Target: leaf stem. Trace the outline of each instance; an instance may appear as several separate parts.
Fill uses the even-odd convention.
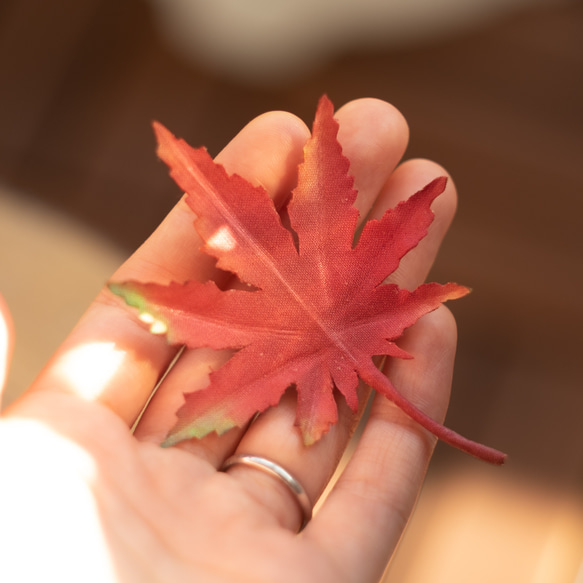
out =
[[[497,465],[502,465],[505,461],[507,455],[497,450],[466,438],[434,420],[412,404],[396,390],[389,380],[371,361],[370,366],[360,367],[357,372],[362,380],[394,403],[406,414],[424,428],[441,440],[456,448],[484,461]]]

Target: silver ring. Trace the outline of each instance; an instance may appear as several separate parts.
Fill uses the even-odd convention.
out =
[[[298,532],[302,531],[310,520],[312,516],[312,506],[306,492],[299,482],[288,472],[279,465],[272,461],[262,457],[252,455],[238,454],[230,457],[226,460],[221,468],[221,472],[225,472],[231,467],[238,464],[242,464],[257,469],[277,478],[284,483],[294,496],[302,513],[302,522]]]

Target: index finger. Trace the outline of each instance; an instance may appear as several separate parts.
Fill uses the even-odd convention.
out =
[[[176,354],[177,348],[168,345],[164,337],[151,334],[107,291],[103,290],[24,396],[24,400],[37,391],[61,391],[104,404],[131,426],[139,414],[157,382]],[[282,112],[274,112],[258,117],[245,127],[216,158],[231,173],[235,172],[255,183],[259,183],[276,199],[290,192],[295,181],[296,169],[303,156],[303,147],[310,131],[298,117]],[[192,212],[181,199],[157,229],[135,253],[125,262],[112,277],[117,280],[131,279],[161,283],[191,279],[208,279],[215,265],[199,252],[201,242],[193,226]]]

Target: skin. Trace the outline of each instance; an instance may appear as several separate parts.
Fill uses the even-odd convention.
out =
[[[133,434],[131,429],[175,352],[162,337],[151,335],[110,293],[103,290],[29,390],[0,416],[0,580],[118,581],[129,582],[183,581],[226,582],[378,582],[397,544],[414,505],[436,440],[383,397],[374,398],[369,418],[354,453],[335,487],[300,536],[295,534],[302,518],[293,497],[279,481],[247,466],[235,466],[226,473],[217,470],[233,452],[268,456],[292,473],[306,489],[311,500],[317,500],[331,477],[357,421],[343,402],[339,402],[340,422],[316,445],[306,448],[293,424],[295,404],[293,390],[250,426],[168,448],[158,447],[175,420],[174,413],[182,401],[185,380],[203,386],[210,366],[219,366],[226,356],[203,350],[185,352],[148,405]],[[337,112],[344,152],[351,161],[361,213],[377,216],[446,171],[433,162],[418,159],[399,164],[409,138],[406,122],[397,110],[383,101],[363,99],[348,103]],[[265,187],[276,200],[291,190],[309,130],[297,117],[275,111],[255,119],[239,133],[217,158],[227,169]],[[406,332],[399,345],[416,357],[412,361],[391,361],[386,368],[395,386],[411,401],[439,421],[444,417],[449,396],[457,332],[451,314],[443,307],[426,316]],[[116,281],[131,279],[164,282],[213,276],[212,265],[200,252],[190,210],[181,200],[160,226],[112,278]],[[433,205],[436,218],[427,237],[404,260],[391,280],[411,290],[424,280],[455,211],[456,195],[452,181]],[[0,377],[13,342],[10,324],[0,338]],[[0,301],[1,320],[10,322],[6,306]]]

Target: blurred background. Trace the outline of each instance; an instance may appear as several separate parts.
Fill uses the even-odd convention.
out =
[[[325,91],[338,106],[355,97],[372,96],[390,101],[405,114],[412,132],[407,156],[435,158],[454,175],[460,195],[459,213],[430,278],[440,281],[456,280],[473,288],[472,296],[451,306],[459,321],[460,347],[448,425],[466,435],[510,453],[506,468],[490,468],[439,444],[414,518],[386,575],[385,582],[414,583],[564,583],[583,582],[583,341],[582,266],[583,200],[583,2],[562,0],[121,0],[1,0],[0,5],[0,289],[14,313],[18,341],[9,382],[8,402],[27,386],[116,266],[139,245],[177,200],[178,191],[155,156],[150,121],[156,118],[194,145],[205,145],[214,156],[249,119],[270,109],[287,109],[311,124],[318,97]]]

